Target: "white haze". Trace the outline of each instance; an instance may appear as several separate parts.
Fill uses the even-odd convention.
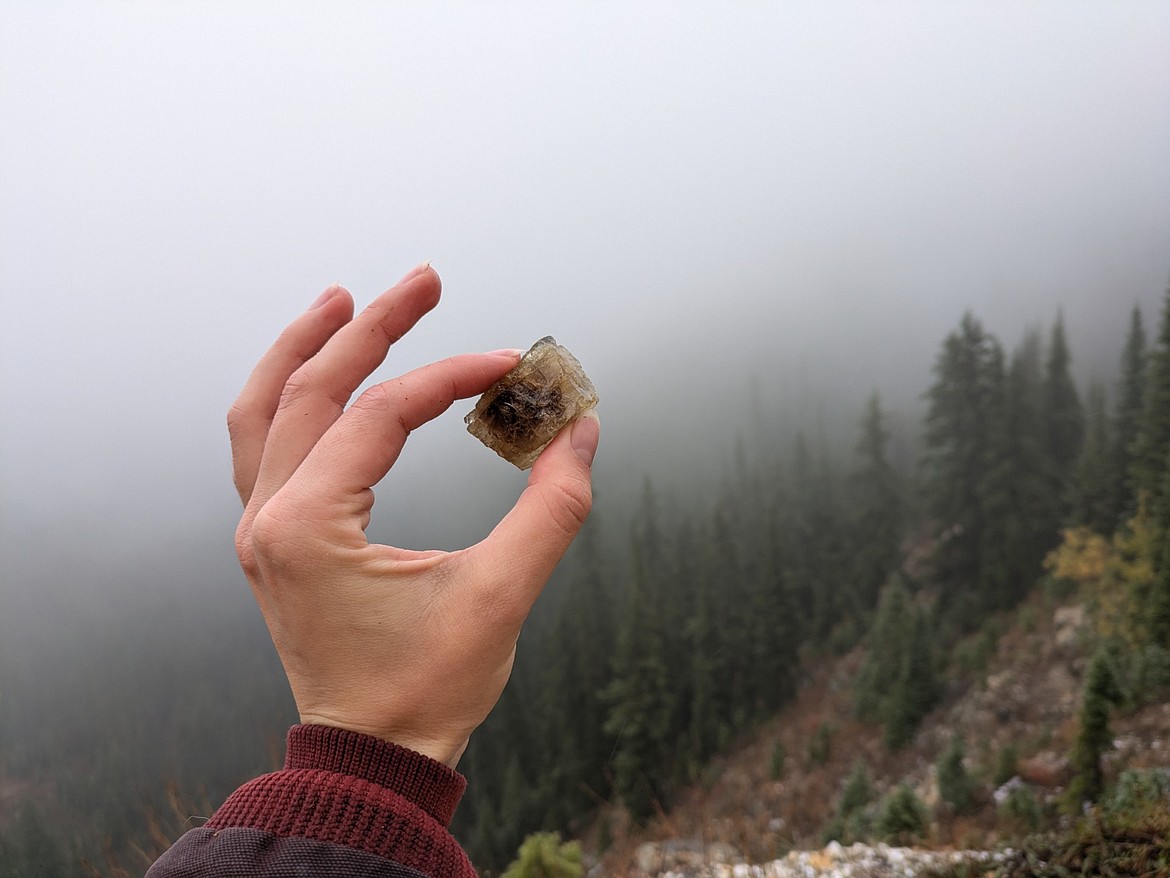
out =
[[[380,377],[459,351],[519,346],[551,332],[575,351],[600,386],[604,435],[596,469],[602,495],[619,499],[642,471],[678,481],[717,470],[749,417],[753,382],[770,416],[843,421],[877,388],[909,428],[938,343],[969,308],[1010,346],[1026,325],[1048,325],[1062,307],[1081,380],[1110,377],[1131,304],[1141,303],[1151,328],[1170,273],[1170,4],[1152,3],[579,3],[7,3],[0,4],[0,564],[0,617],[98,607],[108,593],[241,588],[229,546],[235,518],[223,415],[254,362],[280,330],[330,282],[343,282],[362,304],[421,260],[432,258],[445,283],[444,303],[393,351]],[[380,492],[381,532],[413,545],[445,545],[481,535],[517,494],[523,479],[462,433],[463,404],[418,434]]]

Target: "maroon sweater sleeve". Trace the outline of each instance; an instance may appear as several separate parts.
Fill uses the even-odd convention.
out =
[[[148,878],[219,878],[238,875],[271,878],[354,876],[412,878],[423,876],[473,878],[477,872],[447,829],[466,784],[461,774],[419,753],[361,734],[319,725],[297,725],[290,730],[284,769],[252,780],[234,792],[204,826],[186,833],[147,873]]]

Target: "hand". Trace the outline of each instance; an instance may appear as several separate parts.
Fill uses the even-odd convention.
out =
[[[354,318],[352,297],[333,287],[287,328],[259,363],[228,415],[236,486],[245,508],[236,536],[237,552],[288,676],[302,722],[336,726],[380,737],[455,766],[472,733],[496,703],[511,672],[519,630],[541,589],[588,514],[591,503],[590,469],[600,429],[596,417],[584,417],[563,430],[539,458],[516,505],[481,543],[456,552],[412,551],[368,542],[365,533],[374,499],[371,489],[391,468],[411,431],[442,413],[456,400],[480,394],[518,363],[518,351],[461,355],[423,367],[369,388],[346,409],[352,393],[386,357],[389,347],[439,302],[440,280],[429,264],[413,271]]]

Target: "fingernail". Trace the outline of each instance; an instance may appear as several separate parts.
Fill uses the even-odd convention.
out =
[[[520,349],[501,349],[488,352],[488,356],[508,356],[516,358],[520,357],[524,352]]]
[[[333,298],[341,287],[337,284],[333,284],[322,293],[317,298],[307,310],[314,310],[322,306],[332,298]]]
[[[591,466],[595,456],[599,440],[600,425],[598,416],[595,409],[591,409],[574,422],[570,439],[573,450],[580,460],[587,466]]]
[[[432,260],[427,260],[417,266],[409,272],[401,279],[399,283],[404,283],[422,274],[431,268]]]

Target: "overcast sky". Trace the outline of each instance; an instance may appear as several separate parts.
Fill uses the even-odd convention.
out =
[[[1082,379],[1108,373],[1132,303],[1142,303],[1151,326],[1170,275],[1170,3],[1027,3],[53,3],[0,3],[0,426],[0,599],[15,586],[68,596],[67,583],[96,591],[135,572],[161,582],[217,577],[230,566],[235,510],[222,417],[253,364],[282,327],[333,281],[347,285],[361,305],[417,263],[432,258],[445,283],[443,304],[392,352],[380,378],[455,352],[524,346],[550,332],[577,354],[599,387],[604,430],[597,479],[724,454],[745,415],[753,375],[765,400],[782,397],[814,410],[824,394],[860,399],[876,388],[903,407],[920,394],[938,343],[969,307],[1010,346],[1026,325],[1048,324],[1062,307]],[[462,432],[467,402],[416,435],[378,499],[405,542],[440,544],[465,480],[480,484],[476,533],[513,500],[523,479]]]

